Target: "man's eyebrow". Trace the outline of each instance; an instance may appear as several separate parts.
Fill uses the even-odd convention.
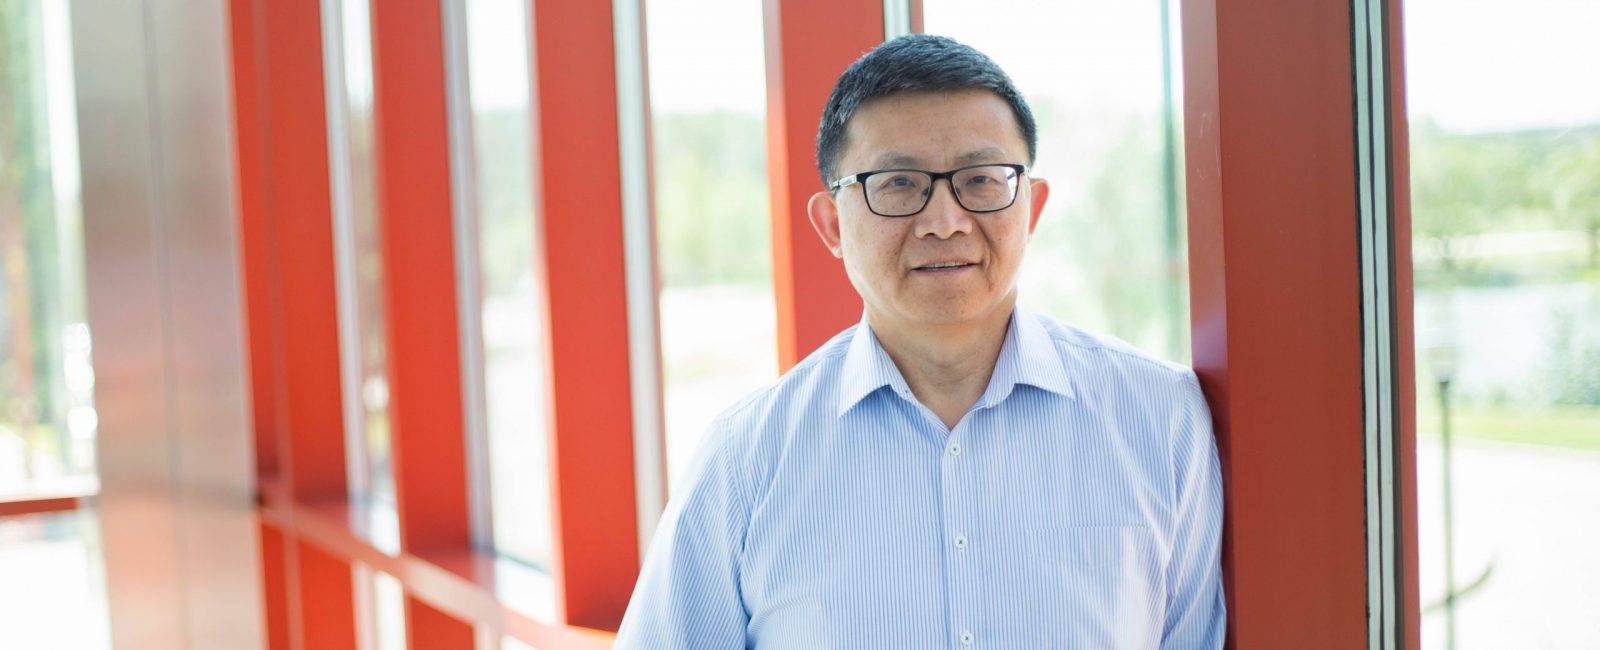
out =
[[[872,167],[875,169],[885,169],[911,167],[915,167],[921,163],[921,159],[915,156],[903,153],[895,152],[887,152],[874,157]]]
[[[1002,160],[1006,157],[1006,153],[997,147],[986,147],[962,155],[956,158],[955,163],[958,166],[997,161]]]
[[[923,160],[916,156],[899,152],[886,152],[874,158],[872,164],[872,169],[918,168],[923,164]],[[954,163],[957,167],[981,163],[993,162],[1003,160],[1007,157],[1007,153],[998,147],[990,146],[971,151],[955,158]]]

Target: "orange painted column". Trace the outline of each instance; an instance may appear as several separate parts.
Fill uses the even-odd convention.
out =
[[[230,33],[232,46],[236,171],[236,207],[239,224],[240,255],[243,277],[251,394],[257,475],[275,475],[278,470],[278,446],[276,436],[280,427],[282,363],[280,354],[282,330],[272,297],[277,285],[272,228],[267,197],[268,163],[266,156],[265,73],[263,27],[257,0],[230,0]]]
[[[269,650],[287,650],[291,649],[288,605],[287,560],[284,534],[276,528],[262,521],[258,526],[261,549],[262,592],[264,609],[264,646]]]
[[[294,646],[302,650],[349,650],[357,647],[356,618],[352,604],[354,597],[354,585],[349,562],[316,545],[301,540],[295,544],[294,566],[300,587],[298,591],[298,645]]]
[[[390,394],[390,419],[401,549],[411,554],[464,553],[470,549],[469,499],[460,358],[443,30],[441,0],[388,0],[371,4],[377,202],[383,255]],[[406,624],[411,648],[472,648],[473,625],[447,616],[408,593]]]
[[[1194,364],[1213,410],[1226,487],[1226,521],[1223,555],[1229,605],[1229,645],[1234,648],[1361,648],[1367,644],[1367,592],[1362,345],[1351,12],[1349,3],[1278,3],[1255,0],[1194,0],[1184,4],[1183,29],[1187,177]]]
[[[259,11],[265,16],[267,121],[267,188],[278,281],[275,303],[281,322],[293,325],[293,335],[281,337],[285,377],[283,398],[287,407],[285,452],[280,454],[287,486],[296,500],[313,501],[345,499],[347,488],[341,397],[327,127],[320,12],[317,0],[262,1]]]
[[[261,159],[266,226],[242,227],[246,250],[266,251],[266,311],[293,330],[268,344],[283,376],[275,400],[281,400],[284,416],[276,421],[279,476],[290,499],[307,503],[342,501],[347,493],[341,397],[326,110],[324,91],[321,17],[317,0],[277,0],[250,4],[250,20],[261,21],[251,32],[261,37],[256,64],[264,66],[261,108],[265,112]],[[351,565],[346,561],[325,553],[283,530],[290,646],[307,649],[356,647]],[[241,173],[250,171],[249,151],[241,150]],[[244,19],[245,4],[236,2],[234,20]]]
[[[286,434],[282,426],[282,332],[276,296],[278,289],[274,229],[269,208],[268,184],[270,169],[268,154],[266,66],[263,10],[258,0],[231,0],[229,10],[233,85],[238,229],[245,313],[257,482],[279,475],[280,438]],[[290,649],[288,570],[284,533],[263,521],[258,527],[260,538],[260,563],[265,645],[269,650]]]
[[[550,429],[554,574],[562,623],[614,631],[620,623],[639,570],[624,252],[615,55],[611,3],[534,0],[531,9],[532,36],[531,99],[534,118],[534,173],[535,203],[542,247],[537,270],[546,283],[551,419]]]
[[[842,265],[822,244],[810,223],[805,206],[813,194],[825,188],[818,176],[815,154],[817,130],[825,103],[835,81],[848,65],[883,40],[884,23],[882,3],[841,0],[794,1],[766,0],[764,13],[766,38],[768,179],[771,204],[772,263],[777,315],[779,368],[785,371],[862,316],[862,302],[847,278]],[[914,6],[914,18],[920,18],[920,2]]]

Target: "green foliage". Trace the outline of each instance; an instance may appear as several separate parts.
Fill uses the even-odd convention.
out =
[[[1036,103],[1041,125],[1041,167],[1053,190],[1028,251],[1028,263],[1020,280],[1024,301],[1031,307],[1090,330],[1112,334],[1170,359],[1188,358],[1181,192],[1169,170],[1160,114],[1084,113],[1073,115],[1049,100]]]
[[[1564,131],[1558,138],[1557,144],[1540,170],[1539,182],[1550,190],[1550,206],[1552,219],[1558,228],[1584,232],[1587,238],[1586,264],[1592,269],[1600,269],[1600,128],[1587,131]]]
[[[1157,125],[1134,122],[1123,127],[1119,137],[1097,162],[1082,200],[1066,209],[1065,226],[1043,231],[1034,254],[1065,251],[1082,274],[1091,279],[1090,294],[1105,315],[1105,330],[1134,342],[1163,340],[1161,330],[1182,325],[1171,321],[1182,316],[1173,312],[1173,285],[1183,279],[1170,273],[1179,242],[1175,239],[1167,246],[1169,221],[1178,216],[1165,214],[1162,146]],[[1166,354],[1178,354],[1178,350],[1160,350]]]
[[[533,197],[527,186],[533,178],[528,146],[507,146],[509,142],[531,145],[530,125],[526,113],[509,110],[479,114],[474,118],[476,154],[481,162],[476,172],[479,182],[478,207],[480,236],[480,261],[485,294],[504,295],[512,292],[514,285],[529,274],[527,252],[533,244]]]
[[[665,286],[717,284],[763,285],[770,282],[770,210],[767,188],[763,116],[752,114],[721,112],[706,114],[658,114],[653,122],[656,223],[660,252],[658,264]]]
[[[0,417],[25,412],[24,420],[60,421],[65,415],[60,393],[62,313],[55,205],[51,175],[40,8],[36,2],[0,0]]]
[[[1552,313],[1553,332],[1546,343],[1546,358],[1542,374],[1547,402],[1558,405],[1600,406],[1600,337],[1591,336],[1593,323],[1574,310],[1560,310]]]
[[[1600,126],[1481,134],[1446,133],[1428,121],[1413,122],[1410,148],[1413,231],[1420,244],[1439,247],[1436,266],[1417,266],[1417,283],[1430,286],[1447,286],[1559,281],[1600,267]],[[1463,254],[1461,243],[1471,236],[1522,231],[1572,231],[1586,233],[1588,254],[1572,259],[1553,259],[1548,255],[1530,259],[1471,259]]]

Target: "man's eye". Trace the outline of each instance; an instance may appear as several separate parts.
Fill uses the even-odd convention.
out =
[[[968,185],[981,185],[995,182],[993,178],[983,175],[978,175],[969,178],[966,183]]]
[[[912,177],[905,175],[897,175],[884,178],[878,184],[879,189],[900,189],[913,188],[917,186],[916,182]]]

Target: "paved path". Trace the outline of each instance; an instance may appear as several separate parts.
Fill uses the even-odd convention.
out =
[[[1455,443],[1453,455],[1456,584],[1467,584],[1492,563],[1493,571],[1484,586],[1458,602],[1456,650],[1600,649],[1600,453],[1572,451],[1467,440]],[[1444,591],[1441,449],[1436,438],[1419,440],[1419,515],[1421,591],[1424,605],[1439,601]],[[1442,608],[1423,616],[1423,646],[1428,649],[1445,648],[1445,618]]]

